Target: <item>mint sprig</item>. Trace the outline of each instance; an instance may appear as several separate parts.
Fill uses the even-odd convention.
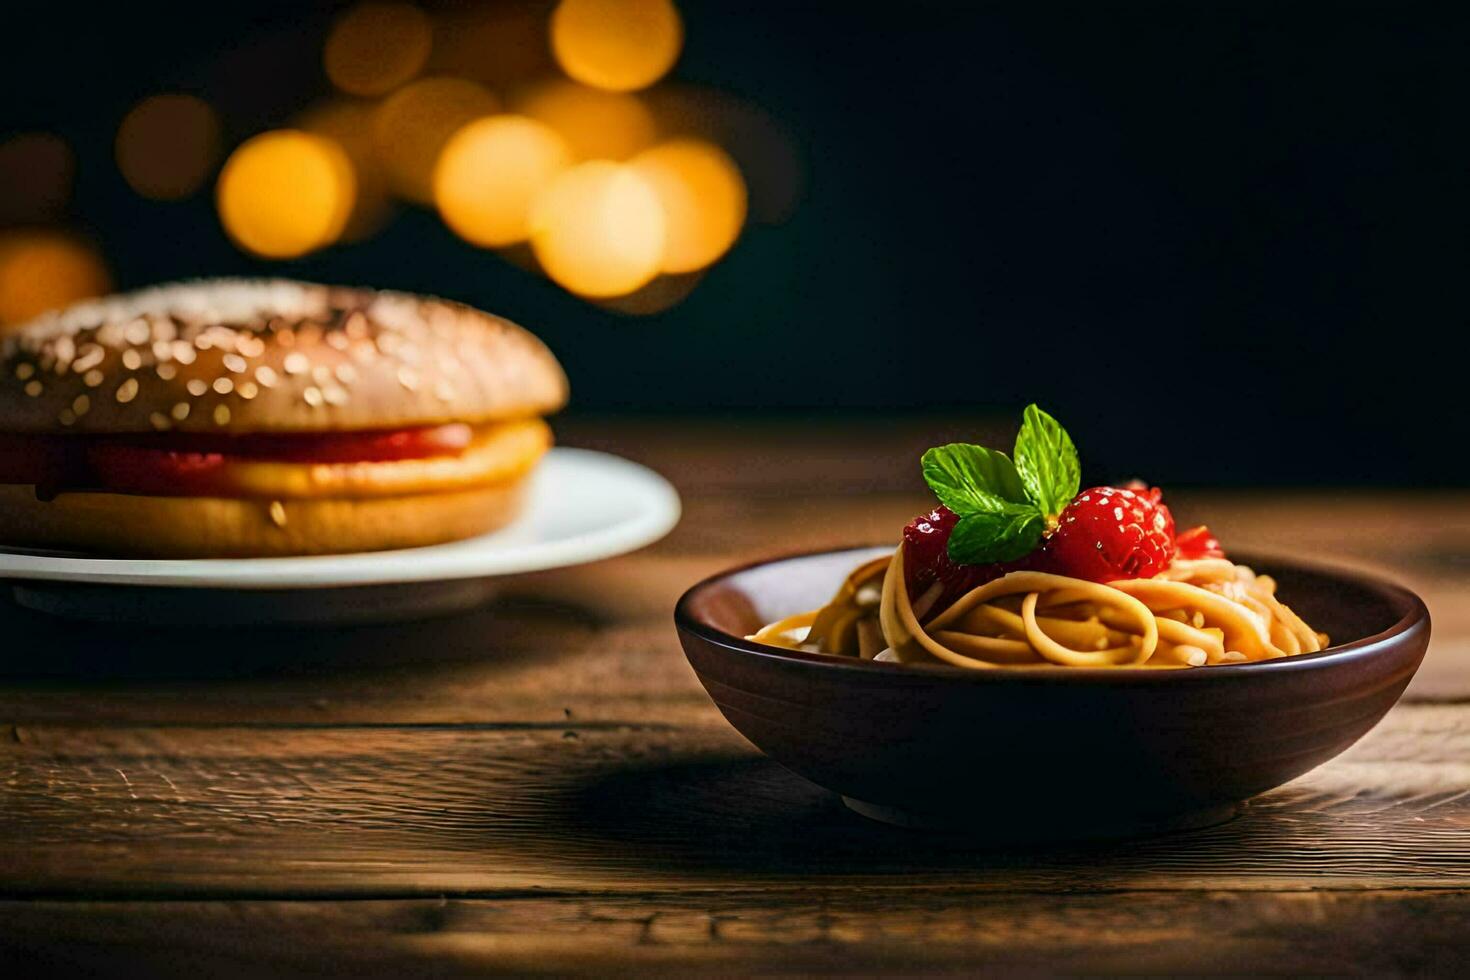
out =
[[[1012,457],[977,445],[958,443],[932,448],[922,458],[923,477],[938,499],[960,517],[948,543],[948,554],[956,563],[971,564],[1011,561],[1028,554],[1040,544],[1044,532],[1079,491],[1080,465],[1075,445],[1057,420],[1034,405],[1026,407]]]
[[[1024,409],[1022,425],[1015,442],[1015,460],[1017,472],[1028,497],[1045,515],[1054,517],[1076,496],[1080,488],[1080,465],[1076,448],[1064,428],[1051,416],[1033,404]]]

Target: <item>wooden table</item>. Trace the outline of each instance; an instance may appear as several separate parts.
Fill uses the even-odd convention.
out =
[[[874,825],[846,812],[833,797],[763,759],[725,724],[697,684],[678,647],[669,614],[676,595],[697,577],[765,553],[889,539],[924,503],[913,460],[934,438],[974,434],[986,426],[922,421],[841,426],[566,424],[564,441],[612,449],[660,467],[685,493],[686,519],[668,540],[635,556],[509,582],[502,599],[474,615],[421,624],[312,633],[141,634],[60,624],[11,609],[4,612],[0,686],[0,968],[204,975],[654,971],[1339,971],[1464,973],[1470,954],[1470,493],[1175,493],[1180,519],[1206,515],[1230,545],[1304,552],[1389,571],[1422,592],[1435,616],[1435,637],[1422,674],[1382,725],[1341,758],[1254,802],[1229,825],[1161,839],[1052,849],[1001,850]]]

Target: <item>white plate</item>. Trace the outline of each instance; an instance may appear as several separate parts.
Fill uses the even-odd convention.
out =
[[[348,611],[329,611],[320,591],[309,600],[314,615],[285,614],[281,621],[395,618],[440,607],[462,607],[487,590],[471,581],[592,562],[631,551],[664,537],[681,515],[678,494],[666,480],[645,467],[606,453],[559,447],[552,450],[535,471],[525,512],[511,525],[487,535],[448,544],[385,552],[286,558],[174,560],[101,558],[81,555],[0,550],[0,579],[25,580],[14,587],[20,603],[52,613],[99,619],[142,619],[151,603],[142,590],[95,587],[142,586],[152,595],[164,590],[173,597],[173,614],[196,600],[180,594],[181,589],[224,590],[242,599],[247,592],[341,589],[356,596]],[[390,589],[416,583],[442,585],[441,589]],[[136,618],[121,602],[139,606]],[[68,589],[31,583],[65,583]],[[275,618],[266,610],[251,615]]]

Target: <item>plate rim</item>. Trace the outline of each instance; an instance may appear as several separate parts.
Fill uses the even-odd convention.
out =
[[[553,446],[534,479],[549,465],[598,466],[641,499],[638,512],[623,520],[557,541],[512,545],[489,552],[494,561],[465,549],[475,538],[416,548],[331,555],[259,558],[139,559],[17,553],[0,547],[0,583],[57,582],[73,584],[252,591],[279,589],[323,589],[378,585],[385,586],[507,576],[584,564],[631,552],[660,540],[676,526],[682,514],[682,502],[672,483],[650,468],[612,453],[574,447]],[[350,566],[325,577],[320,568],[346,561]],[[516,522],[485,536],[503,533]]]

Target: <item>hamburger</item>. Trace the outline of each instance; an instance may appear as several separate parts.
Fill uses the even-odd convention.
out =
[[[282,281],[212,280],[171,285],[80,304],[35,320],[0,338],[0,544],[71,549],[121,556],[168,557],[274,556],[369,551],[433,544],[472,536],[503,526],[518,513],[529,475],[552,441],[542,416],[563,406],[568,382],[554,355],[531,333],[506,320],[457,303],[400,293]]]

